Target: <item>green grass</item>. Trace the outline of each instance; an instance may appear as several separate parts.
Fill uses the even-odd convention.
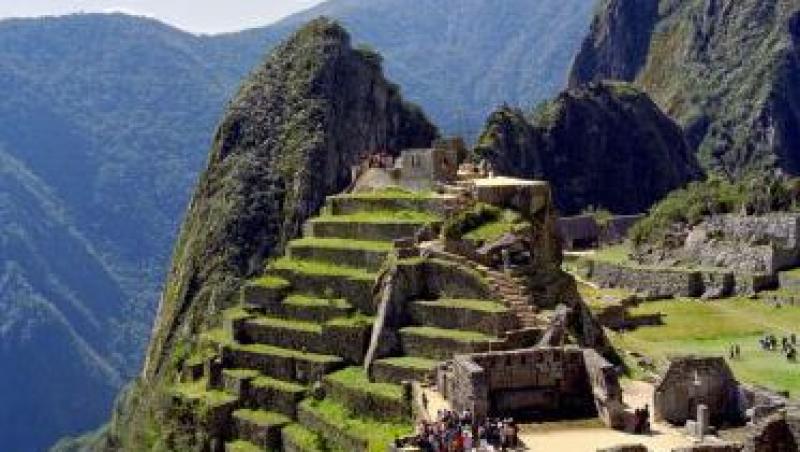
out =
[[[321,238],[309,237],[295,240],[290,243],[290,247],[301,248],[345,249],[346,250],[360,250],[378,252],[388,252],[392,250],[393,246],[392,242],[382,241],[370,241],[349,239],[337,238]]]
[[[214,328],[201,333],[201,342],[210,342],[216,344],[229,344],[233,343],[233,338],[222,328]]]
[[[636,351],[654,359],[661,368],[665,365],[669,356],[684,354],[704,354],[728,357],[728,346],[734,343],[740,345],[742,352],[741,360],[728,360],[730,365],[738,379],[745,382],[764,386],[777,390],[786,390],[796,396],[800,393],[800,365],[789,363],[781,354],[761,351],[757,340],[765,334],[774,334],[778,337],[800,332],[800,307],[785,306],[778,309],[762,302],[743,299],[730,299],[712,302],[704,302],[693,300],[671,300],[646,303],[630,311],[634,315],[664,313],[664,325],[640,328],[632,332],[610,334],[613,343],[619,348],[629,351]]]
[[[238,440],[233,442],[225,444],[225,452],[262,452],[262,449],[255,445],[249,442],[241,440]]]
[[[482,225],[465,234],[463,238],[468,240],[481,241],[492,241],[500,238],[507,233],[514,231],[517,225],[513,223],[509,223],[501,220],[502,221],[493,221]]]
[[[285,299],[283,303],[294,307],[316,308],[323,307],[332,307],[344,310],[349,309],[352,307],[345,299],[337,298],[327,299],[317,296],[301,294],[292,294]]]
[[[233,416],[261,426],[276,426],[285,425],[291,422],[289,418],[283,414],[261,410],[241,409],[234,412]]]
[[[435,197],[438,195],[431,191],[412,191],[399,187],[388,187],[371,191],[338,195],[338,197],[344,198],[361,199],[430,199]]]
[[[632,262],[629,257],[630,247],[627,243],[600,248],[591,255],[591,259],[606,262],[618,264],[631,264]]]
[[[478,332],[451,329],[447,329],[424,326],[419,326],[415,327],[406,327],[401,329],[401,332],[429,338],[439,338],[467,342],[486,342],[497,339],[497,338]]]
[[[336,356],[303,352],[299,350],[289,349],[263,344],[233,344],[229,345],[234,349],[253,353],[271,355],[280,357],[296,359],[321,363],[338,362],[342,359]]]
[[[334,327],[353,328],[361,328],[370,326],[374,323],[375,319],[374,317],[364,315],[364,314],[357,313],[357,314],[347,317],[341,317],[332,319],[325,323],[326,325]]]
[[[351,367],[329,374],[325,378],[333,382],[355,391],[363,392],[383,398],[397,400],[398,404],[402,402],[403,394],[402,386],[388,383],[376,383],[370,382],[365,371],[362,367]]]
[[[434,301],[421,301],[416,303],[426,306],[438,306],[446,308],[459,309],[463,309],[483,312],[488,313],[504,313],[509,311],[507,307],[498,302],[490,300],[458,299],[441,299]]]
[[[279,289],[288,288],[290,285],[290,283],[284,279],[273,275],[269,275],[253,279],[248,283],[252,285],[270,289]]]
[[[277,260],[268,266],[270,269],[294,271],[295,272],[317,276],[322,276],[345,277],[355,279],[369,280],[371,281],[376,278],[376,274],[367,271],[363,269],[336,265],[332,263],[319,261],[290,259],[285,257]]]
[[[380,224],[409,223],[415,224],[422,223],[433,223],[442,220],[436,214],[429,212],[406,210],[388,211],[378,210],[376,211],[367,211],[354,213],[343,215],[323,215],[311,220],[313,222],[361,223],[376,223]]]
[[[236,320],[237,319],[243,319],[251,317],[253,315],[248,312],[241,306],[238,306],[233,308],[227,309],[223,312],[223,317],[226,319]]]
[[[420,370],[432,370],[438,365],[439,361],[417,357],[406,356],[402,357],[392,357],[379,360],[379,362],[386,363],[398,367],[415,369]]]
[[[320,417],[330,424],[368,442],[368,452],[384,452],[388,444],[396,438],[406,436],[414,432],[411,423],[400,423],[382,422],[372,419],[361,417],[356,413],[352,413],[345,407],[329,399],[318,401],[311,399],[301,402],[301,406]]]
[[[233,378],[241,379],[254,378],[258,377],[260,374],[257,370],[249,369],[223,369],[223,374],[224,374]]]
[[[237,397],[225,392],[216,390],[207,390],[207,380],[202,379],[197,381],[188,383],[182,383],[178,384],[173,387],[174,393],[186,399],[199,401],[207,407],[214,407],[237,401]]]
[[[294,444],[298,446],[303,450],[308,451],[316,451],[327,450],[323,439],[316,433],[296,423],[292,423],[282,429],[282,435],[290,440]]]
[[[307,389],[304,386],[297,383],[277,379],[267,376],[261,375],[252,381],[253,387],[264,388],[272,388],[282,392],[287,392],[296,393],[303,392]]]
[[[248,322],[259,326],[271,328],[300,331],[308,333],[322,334],[322,325],[317,323],[299,320],[268,317],[261,316],[250,320]]]
[[[600,310],[611,306],[620,305],[620,301],[633,295],[632,291],[622,288],[606,288],[598,289],[584,283],[578,283],[578,291],[584,301],[591,310]],[[606,301],[607,296],[617,301]]]

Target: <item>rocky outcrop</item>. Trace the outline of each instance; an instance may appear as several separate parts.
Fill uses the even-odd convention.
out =
[[[372,149],[399,150],[403,148],[428,146],[438,133],[417,107],[402,102],[398,88],[383,78],[379,56],[369,51],[353,49],[347,31],[325,18],[310,23],[274,51],[271,57],[244,83],[218,128],[206,171],[202,175],[188,211],[175,251],[147,354],[138,394],[128,397],[131,406],[121,408],[122,415],[112,425],[112,435],[119,434],[122,446],[136,448],[135,427],[123,428],[126,418],[136,418],[163,379],[174,371],[175,353],[188,345],[190,338],[210,323],[221,309],[235,304],[234,295],[244,278],[261,272],[266,258],[280,251],[289,239],[298,235],[304,221],[321,207],[326,196],[340,191],[348,185],[350,167],[359,160],[359,154]]]
[[[632,81],[648,92],[661,107],[681,124],[692,147],[698,150],[701,162],[708,168],[736,175],[755,169],[778,168],[792,174],[800,174],[800,155],[794,152],[800,145],[800,4],[791,0],[698,0],[677,2],[669,0],[608,0],[600,8],[587,38],[573,65],[570,81],[572,87],[604,79]]]
[[[512,176],[547,180],[553,185],[556,205],[565,214],[574,214],[589,206],[603,207],[620,214],[641,213],[670,191],[700,176],[700,170],[681,133],[680,128],[655,105],[646,94],[626,84],[600,83],[562,93],[554,100],[543,106],[530,119],[522,111],[504,107],[491,115],[477,146],[478,154],[488,159],[498,172]]]

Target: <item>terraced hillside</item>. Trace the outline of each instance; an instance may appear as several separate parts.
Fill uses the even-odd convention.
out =
[[[202,431],[213,448],[225,443],[226,450],[383,450],[392,439],[411,432],[411,392],[407,380],[426,380],[439,361],[458,353],[503,348],[508,344],[502,333],[519,325],[515,314],[501,302],[491,298],[492,288],[484,277],[470,269],[439,258],[411,258],[397,261],[393,241],[410,237],[425,226],[440,228],[443,214],[453,208],[454,196],[389,191],[329,197],[321,215],[307,222],[304,237],[289,243],[285,256],[268,264],[264,275],[243,285],[240,306],[225,311],[221,328],[203,334],[200,351],[185,362],[182,381],[174,386],[172,410],[183,423],[185,432]],[[399,345],[381,352],[369,378],[363,367],[377,310],[374,292],[381,270],[390,259],[402,271],[433,274],[442,286],[419,289],[404,325],[399,325]],[[438,277],[445,271],[453,275],[449,279]],[[326,393],[324,399],[314,396],[319,391]]]

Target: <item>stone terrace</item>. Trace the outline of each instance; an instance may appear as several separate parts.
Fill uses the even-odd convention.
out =
[[[185,362],[183,381],[174,388],[173,405],[177,413],[188,413],[192,424],[208,434],[211,449],[235,451],[262,450],[312,451],[317,450],[384,450],[388,441],[410,432],[411,407],[410,386],[399,384],[404,380],[426,380],[441,360],[450,359],[454,353],[469,353],[507,347],[503,332],[518,326],[517,317],[502,303],[487,296],[493,289],[478,278],[473,296],[423,297],[408,301],[408,317],[399,330],[399,347],[374,363],[371,382],[363,368],[377,307],[373,293],[379,273],[393,250],[395,240],[411,237],[422,228],[439,229],[443,215],[454,207],[455,197],[388,190],[380,192],[331,196],[321,214],[306,224],[304,237],[288,244],[285,256],[269,264],[264,275],[242,286],[241,305],[223,313],[223,327],[204,333],[202,351]],[[451,262],[434,259],[413,259],[400,262],[416,271],[449,271],[456,287],[473,273]],[[320,381],[326,395],[323,401],[313,397]],[[443,294],[444,289],[427,292]]]

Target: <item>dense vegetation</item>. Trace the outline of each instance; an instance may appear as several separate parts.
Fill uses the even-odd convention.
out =
[[[657,0],[647,1],[625,0],[605,0],[598,10],[592,29],[575,61],[571,77],[571,86],[604,79],[616,79],[634,82],[650,94],[661,107],[679,122],[706,169],[740,177],[754,170],[780,168],[792,174],[800,174],[800,116],[797,109],[800,104],[800,47],[800,3],[787,0],[743,0],[722,2]]]
[[[708,215],[729,213],[762,214],[781,211],[796,211],[800,203],[800,180],[760,175],[735,182],[719,177],[712,177],[703,182],[694,182],[669,194],[652,208],[646,218],[637,223],[630,231],[630,236],[634,244],[653,243],[663,242],[675,227],[697,225]]]

